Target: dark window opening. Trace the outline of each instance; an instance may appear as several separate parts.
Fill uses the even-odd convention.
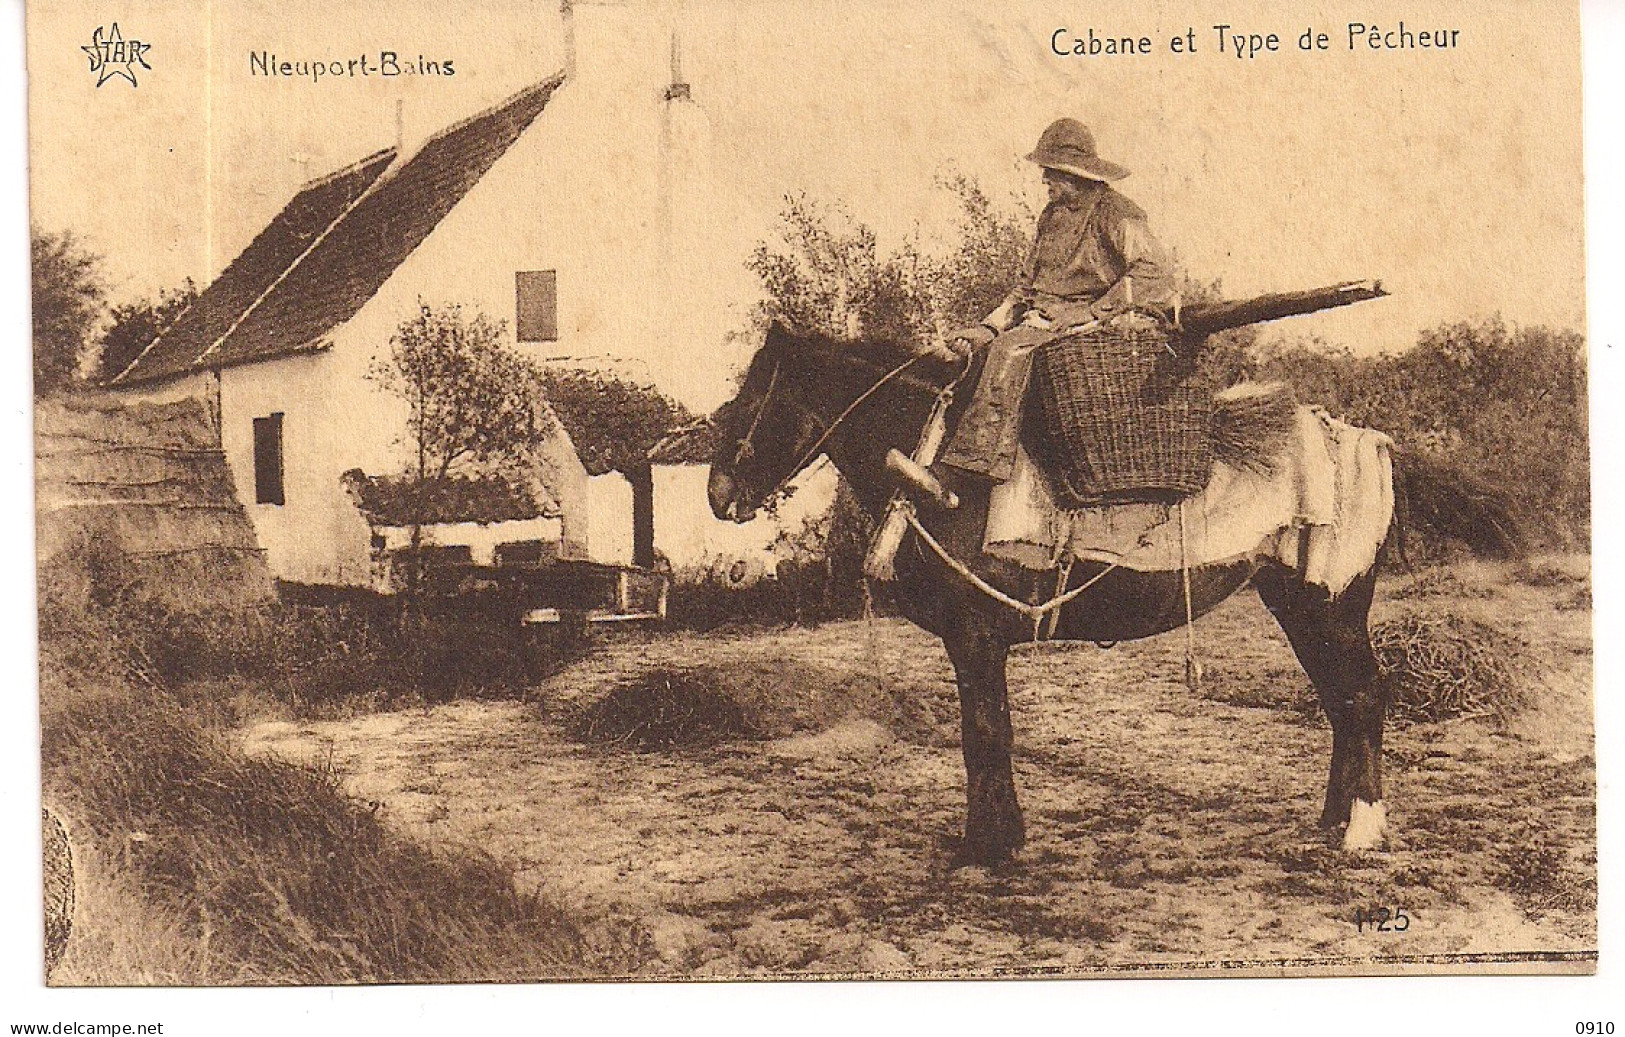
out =
[[[283,471],[283,414],[279,412],[253,419],[255,496],[257,504],[285,505]]]
[[[520,271],[516,273],[516,337],[519,342],[550,342],[558,340],[557,287],[557,272],[553,270],[540,271]]]

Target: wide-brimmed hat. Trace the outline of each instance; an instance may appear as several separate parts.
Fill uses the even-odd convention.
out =
[[[1129,169],[1098,157],[1093,134],[1081,122],[1067,117],[1055,121],[1043,132],[1034,150],[1027,158],[1043,167],[1098,181],[1109,181],[1121,179],[1129,175]]]

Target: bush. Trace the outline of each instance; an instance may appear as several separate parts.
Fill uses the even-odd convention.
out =
[[[65,660],[60,676],[67,687],[81,674],[114,674],[139,684],[164,688],[189,704],[203,706],[224,682],[250,685],[299,715],[363,705],[436,703],[458,697],[515,695],[566,664],[582,649],[553,639],[552,632],[520,626],[508,612],[471,607],[406,611],[399,601],[374,595],[302,595],[237,607],[201,606],[144,575],[117,551],[87,543],[64,553],[41,569],[40,638],[53,643],[55,656]]]
[[[1436,470],[1460,472],[1461,479],[1495,488],[1530,532],[1533,546],[1569,548],[1586,544],[1590,529],[1588,414],[1585,343],[1580,334],[1541,327],[1509,328],[1497,318],[1447,324],[1422,332],[1415,347],[1394,355],[1361,356],[1309,340],[1258,350],[1256,376],[1288,381],[1302,400],[1317,403],[1352,422],[1388,432],[1410,454],[1427,460]],[[1429,501],[1421,499],[1410,502],[1427,513]]]

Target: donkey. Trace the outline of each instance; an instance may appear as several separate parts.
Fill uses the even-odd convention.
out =
[[[1368,621],[1380,560],[1334,597],[1273,558],[1198,566],[1182,572],[1144,572],[1079,561],[1067,571],[1036,572],[984,553],[981,542],[990,497],[984,483],[946,466],[933,470],[960,506],[921,513],[922,526],[942,549],[929,549],[918,530],[906,538],[896,558],[894,594],[903,616],[942,639],[957,676],[968,801],[959,860],[985,866],[1009,859],[1024,843],[1024,825],[1012,772],[1013,735],[1005,672],[1010,648],[1039,636],[1032,619],[1001,602],[989,589],[1026,603],[1090,584],[1049,618],[1048,637],[1105,642],[1139,639],[1175,629],[1215,607],[1250,582],[1289,639],[1330,720],[1334,744],[1320,825],[1341,832],[1345,849],[1375,848],[1385,837],[1380,758],[1386,698],[1369,638]],[[776,325],[752,360],[737,397],[722,406],[712,418],[719,442],[708,485],[709,504],[719,518],[746,522],[764,502],[820,454],[827,454],[872,520],[880,520],[897,484],[885,465],[888,450],[912,451],[942,388],[961,376],[959,365],[885,344],[850,344],[793,335]]]

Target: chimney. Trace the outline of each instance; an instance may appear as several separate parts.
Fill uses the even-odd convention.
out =
[[[560,10],[562,23],[564,58],[563,73],[566,79],[573,79],[576,74],[576,31],[573,0],[561,0]]]
[[[679,33],[674,28],[671,38],[671,81],[664,95],[667,101],[682,99],[687,100],[691,99],[691,92],[690,85],[684,80],[681,65],[681,46]]]

